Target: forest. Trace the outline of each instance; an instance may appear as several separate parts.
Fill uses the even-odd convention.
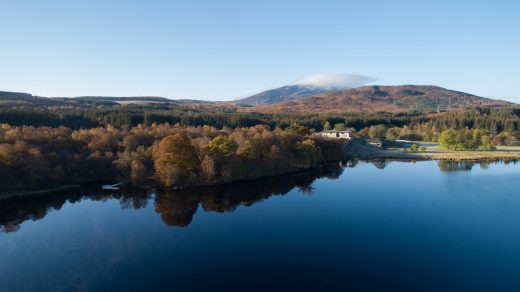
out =
[[[104,181],[123,181],[136,186],[157,185],[167,187],[213,184],[271,176],[319,166],[324,162],[342,158],[341,143],[321,139],[311,134],[326,129],[351,130],[355,137],[368,137],[389,140],[399,139],[440,142],[444,148],[456,150],[493,150],[496,145],[519,145],[520,109],[501,109],[481,108],[439,113],[422,113],[418,112],[327,115],[307,115],[244,113],[226,111],[174,108],[125,106],[117,108],[17,107],[0,107],[0,193],[23,189],[39,189],[62,185],[71,185]]]
[[[260,125],[252,127],[232,128],[224,127],[220,129],[209,126],[186,126],[154,123],[150,126],[140,125],[133,127],[118,128],[111,126],[75,130],[62,126],[54,128],[50,127],[15,126],[4,124],[0,125],[0,183],[3,191],[26,189],[38,189],[60,185],[81,184],[89,182],[112,181],[124,181],[134,186],[157,185],[167,187],[173,187],[222,183],[239,180],[247,180],[286,173],[318,166],[326,161],[341,159],[341,143],[293,133],[300,127],[290,127],[285,130],[278,128],[272,130],[267,126]]]
[[[266,125],[273,129],[277,126],[284,129],[296,123],[302,126],[319,131],[323,130],[327,121],[331,125],[342,123],[348,128],[352,128],[359,131],[370,126],[381,125],[388,127],[402,127],[407,126],[413,128],[426,126],[437,129],[479,129],[497,133],[505,131],[510,132],[520,131],[520,108],[503,108],[499,109],[485,108],[479,108],[438,113],[410,112],[388,113],[384,112],[374,113],[316,114],[278,114],[256,113],[243,113],[230,110],[226,111],[193,109],[188,107],[149,107],[125,106],[122,107],[76,108],[60,107],[0,107],[0,123],[8,124],[14,126],[43,126],[56,127],[63,126],[73,129],[103,127],[110,125],[117,128],[124,127],[134,127],[140,124],[149,126],[155,123],[162,123],[179,124],[183,126],[200,126],[207,125],[221,129],[225,126],[232,128],[241,127],[250,127],[258,125]]]

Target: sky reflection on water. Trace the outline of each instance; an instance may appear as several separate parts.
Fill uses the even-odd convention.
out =
[[[408,163],[379,161],[374,163],[360,162],[352,168],[332,167],[322,170],[224,186],[186,191],[149,193],[135,190],[108,193],[86,188],[77,192],[0,202],[0,291],[20,291],[141,289],[172,290],[321,290],[325,289],[446,290],[515,290],[520,288],[520,222],[520,167],[514,163],[493,163],[485,165],[427,162]]]

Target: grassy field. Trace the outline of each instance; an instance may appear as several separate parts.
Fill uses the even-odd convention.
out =
[[[412,142],[427,149],[423,152],[411,152],[408,148],[406,152],[401,148],[391,148],[381,149],[373,146],[367,145],[360,141],[352,141],[346,150],[349,156],[364,159],[380,158],[397,159],[415,159],[438,160],[450,160],[454,161],[471,160],[520,160],[520,146],[500,146],[494,151],[458,151],[446,150],[439,147],[438,143],[428,142]]]
[[[441,148],[438,143],[428,142],[413,142],[420,147],[426,147],[426,152],[410,153],[411,155],[436,160],[485,160],[489,159],[494,160],[504,159],[508,160],[513,159],[520,159],[520,146],[498,146],[495,151],[462,151],[446,150]],[[392,153],[397,152],[403,152],[403,149],[386,149],[382,152],[388,152]]]

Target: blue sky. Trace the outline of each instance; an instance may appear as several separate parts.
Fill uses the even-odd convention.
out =
[[[520,1],[350,1],[346,0],[296,1],[227,1],[120,1],[100,0],[54,1],[0,0],[0,90],[21,91],[45,96],[110,95],[157,95],[172,98],[193,98],[217,100],[229,100],[293,82],[308,75],[322,73],[343,73],[360,74],[374,78],[376,84],[431,84],[481,95],[512,99],[520,96]]]

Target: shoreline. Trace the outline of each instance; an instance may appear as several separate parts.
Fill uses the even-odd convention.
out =
[[[465,152],[461,153],[447,152],[426,152],[422,153],[420,152],[416,153],[392,151],[393,150],[383,150],[373,153],[353,154],[349,158],[360,159],[399,159],[422,160],[449,161],[475,161],[498,160],[520,160],[520,153],[514,152],[515,153],[510,153],[498,151],[494,152],[486,151],[475,151],[475,153],[471,153]]]
[[[46,195],[53,192],[59,192],[83,187],[80,185],[62,185],[52,188],[50,188],[38,190],[24,190],[2,193],[0,193],[0,200],[10,199],[15,198],[28,197],[35,196]]]
[[[415,152],[402,152],[402,150],[396,148],[382,149],[371,147],[356,145],[347,150],[349,151],[344,160],[355,159],[363,160],[386,159],[413,161],[483,161],[520,160],[520,152],[515,152],[499,150],[493,151],[437,151]],[[309,168],[299,169],[274,175],[268,175],[255,178],[230,181],[210,181],[198,184],[182,185],[169,188],[173,190],[192,189],[225,185],[231,183],[244,182],[302,172],[324,167],[328,163],[338,162],[343,160],[330,161],[318,166]],[[2,193],[0,193],[0,201],[8,199],[47,195],[53,192],[57,192],[66,191],[82,187],[82,185],[63,185],[57,187],[38,190],[24,190]],[[153,188],[161,188],[158,186],[153,186]]]
[[[187,184],[168,187],[162,187],[158,185],[137,187],[134,188],[149,189],[155,188],[162,189],[178,190],[189,189],[195,189],[199,188],[220,186],[228,184],[252,181],[286,175],[299,173],[307,171],[311,171],[325,167],[328,164],[341,161],[342,160],[336,160],[334,161],[326,161],[319,165],[307,168],[298,168],[288,171],[271,175],[266,175],[248,179],[244,179],[228,181],[224,180],[215,180],[203,182],[195,184]],[[63,185],[51,188],[36,190],[23,190],[1,193],[0,194],[0,201],[9,199],[42,196],[55,192],[67,191],[72,189],[81,188],[87,184],[82,185]],[[122,189],[128,186],[128,183],[123,183]]]
[[[516,148],[508,147],[501,147],[493,151],[464,151],[444,150],[439,148],[438,144],[432,143],[417,142],[416,144],[420,146],[426,146],[426,152],[405,152],[400,148],[388,148],[384,149],[357,142],[349,144],[345,150],[345,154],[352,159],[400,159],[421,160],[454,161],[471,161],[502,160],[520,160],[520,147]]]
[[[297,168],[292,170],[270,175],[264,175],[257,177],[245,179],[240,179],[228,181],[226,180],[213,180],[199,183],[195,184],[187,184],[170,187],[153,186],[154,188],[163,189],[180,190],[187,189],[191,189],[220,186],[229,184],[245,182],[258,180],[287,175],[300,173],[308,171],[311,171],[325,167],[328,165],[342,161],[341,159],[339,160],[325,161],[318,165],[313,167],[303,168]]]

